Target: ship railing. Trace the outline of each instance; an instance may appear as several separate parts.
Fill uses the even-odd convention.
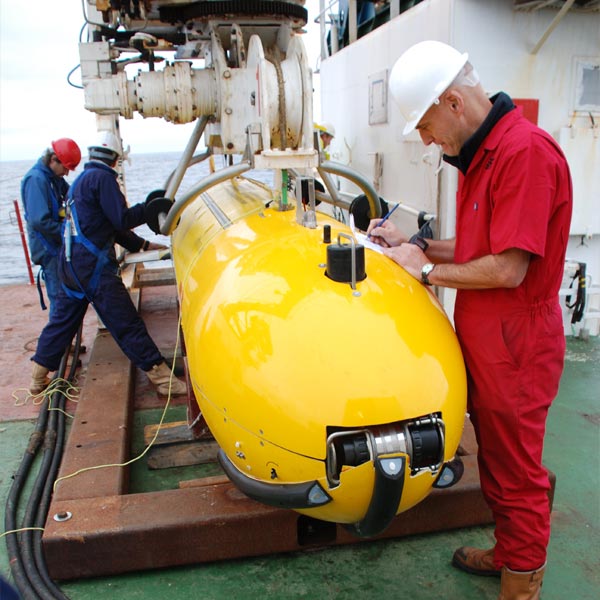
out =
[[[377,3],[367,0],[333,0],[326,5],[326,0],[320,0],[319,12],[313,21],[320,25],[320,36],[321,60],[325,60],[346,45],[353,43],[363,35],[387,21],[392,19],[421,2],[423,0],[388,0],[384,2]]]

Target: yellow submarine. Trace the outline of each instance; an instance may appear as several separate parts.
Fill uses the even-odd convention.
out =
[[[178,168],[163,190],[149,196],[147,203],[153,229],[170,236],[189,377],[199,408],[220,447],[219,462],[234,484],[248,496],[266,504],[294,510],[318,519],[344,524],[362,538],[383,532],[395,515],[421,502],[434,487],[449,487],[461,477],[461,464],[454,458],[462,433],[466,407],[466,376],[455,333],[434,293],[389,259],[359,241],[349,226],[332,217],[331,205],[340,206],[330,175],[347,177],[364,191],[370,217],[380,217],[382,208],[373,186],[346,166],[322,160],[313,139],[311,72],[298,31],[307,21],[300,2],[268,2],[264,14],[204,14],[209,3],[147,2],[124,21],[115,1],[88,22],[113,24],[97,29],[93,41],[81,45],[82,73],[87,108],[97,113],[98,128],[118,132],[118,117],[131,118],[134,112],[179,123],[198,121]],[[193,155],[202,134],[210,151],[231,156],[230,166],[211,174],[181,196],[178,191],[184,172],[199,159]],[[152,64],[130,81],[116,58],[133,47],[142,49],[140,60]],[[251,169],[272,169],[275,183],[270,187],[247,176]],[[155,70],[157,51],[177,51],[175,61]],[[315,192],[315,175],[326,185]],[[200,55],[201,69],[192,63]]]
[[[466,396],[464,364],[454,332],[435,295],[385,256],[354,242],[350,229],[325,214],[315,214],[308,228],[304,223],[312,208],[300,198],[283,208],[272,190],[245,177],[236,177],[196,197],[185,208],[171,237],[190,380],[200,409],[221,449],[219,459],[230,479],[250,497],[268,504],[293,509],[319,519],[347,524],[360,537],[381,533],[395,515],[419,503],[433,487],[451,485],[460,476],[453,461],[462,433]]]

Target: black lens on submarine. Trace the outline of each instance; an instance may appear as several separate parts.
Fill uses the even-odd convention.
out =
[[[365,435],[360,437],[346,438],[342,441],[341,456],[340,464],[351,466],[358,466],[370,460],[370,454]]]
[[[427,467],[438,464],[440,462],[443,449],[440,433],[436,425],[430,425],[410,429],[410,433],[412,442],[412,451],[411,469],[418,469]]]
[[[349,244],[330,244],[327,248],[327,266],[326,275],[336,282],[349,283],[352,281],[352,246]],[[355,245],[356,261],[356,281],[361,281],[366,278],[365,265],[365,250],[363,245]]]

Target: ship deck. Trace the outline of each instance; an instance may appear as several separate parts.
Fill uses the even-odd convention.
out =
[[[198,564],[63,581],[59,584],[64,593],[74,600],[110,598],[205,598],[209,599],[298,598],[376,598],[380,597],[464,600],[497,598],[498,580],[471,576],[451,568],[450,561],[454,549],[462,545],[489,546],[493,543],[493,527],[486,525],[345,545]],[[568,337],[565,369],[559,394],[549,413],[544,463],[556,476],[551,538],[543,599],[595,600],[600,580],[600,338],[583,339]],[[47,317],[39,308],[37,290],[30,285],[0,286],[0,299],[3,309],[0,315],[0,359],[2,367],[0,414],[0,497],[3,514],[8,492],[31,435],[40,406],[26,400],[22,390],[29,382],[30,364],[36,341]],[[175,292],[172,286],[143,288],[139,307],[152,336],[166,353],[174,347],[177,329]],[[221,473],[216,464],[150,470],[143,459],[131,465],[129,492],[134,493],[177,488],[180,482]],[[136,373],[132,452],[134,457],[144,449],[144,427],[159,422],[165,400],[157,398],[141,373]],[[83,338],[88,350],[82,357],[79,385],[84,386],[98,323],[91,309],[85,320]],[[168,408],[166,422],[185,420],[185,400],[176,400]],[[11,582],[6,546],[3,539],[0,548],[0,574]],[[77,406],[69,402],[68,411],[73,412]]]

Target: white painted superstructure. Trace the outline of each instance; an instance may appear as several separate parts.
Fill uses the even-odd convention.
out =
[[[424,0],[331,55],[320,60],[321,114],[323,119],[334,123],[337,131],[331,150],[332,155],[375,181],[380,195],[390,203],[402,202],[408,207],[437,215],[437,233],[441,238],[453,236],[454,227],[454,205],[457,171],[442,161],[438,147],[424,147],[417,132],[403,137],[404,120],[387,94],[387,77],[395,61],[408,47],[422,40],[435,39],[452,45],[461,51],[468,52],[486,90],[491,94],[504,90],[514,99],[536,101],[539,109],[537,123],[560,143],[570,164],[574,186],[574,213],[567,256],[569,260],[587,263],[588,290],[585,318],[573,329],[570,324],[570,311],[565,308],[565,330],[568,335],[584,328],[594,335],[599,334],[600,318],[600,9],[597,3],[589,2],[586,11],[568,1],[558,10],[559,1],[545,8],[541,2],[528,2],[529,11],[509,0]],[[397,211],[396,221],[408,232],[416,231],[415,211]],[[447,311],[451,313],[454,293],[442,289],[441,294]],[[568,263],[565,274],[565,296],[573,268]],[[344,181],[341,189],[355,194],[358,190]],[[324,13],[331,24],[333,7]]]

